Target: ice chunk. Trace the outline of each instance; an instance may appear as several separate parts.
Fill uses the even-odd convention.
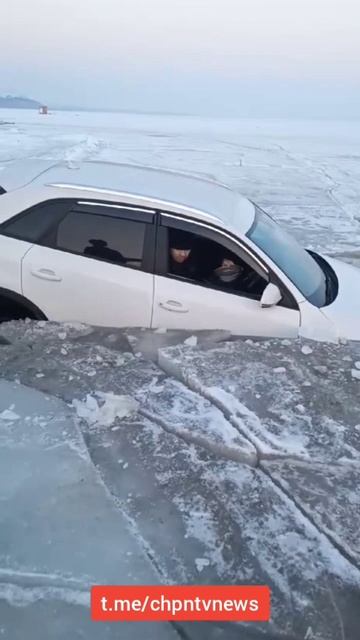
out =
[[[195,564],[197,569],[199,573],[206,567],[210,565],[210,563],[209,559],[205,558],[195,558]]]
[[[184,343],[185,345],[190,346],[197,346],[197,344],[198,340],[196,336],[191,336],[185,340]]]
[[[93,328],[89,326],[84,323],[78,322],[67,322],[69,321],[62,323],[62,325],[65,329],[78,331],[85,332],[89,334],[93,332]]]
[[[308,345],[304,345],[303,347],[302,345],[301,352],[305,355],[309,355],[314,352],[313,351]]]
[[[11,408],[4,410],[0,415],[0,419],[7,421],[15,421],[20,419],[20,416],[15,413],[12,409],[13,408]]]
[[[300,412],[298,413],[304,414],[305,412],[305,407],[303,405],[299,404],[294,407]]]
[[[117,395],[109,393],[97,393],[97,397],[104,402],[100,407],[97,400],[94,396],[88,394],[85,401],[73,400],[73,405],[76,410],[78,417],[83,418],[90,426],[99,425],[97,426],[111,427],[117,418],[120,419],[128,417],[137,412],[138,408],[138,404],[136,400],[129,396],[123,395]]]
[[[352,369],[351,372],[352,377],[355,379],[356,379],[360,380],[360,370],[356,369]]]

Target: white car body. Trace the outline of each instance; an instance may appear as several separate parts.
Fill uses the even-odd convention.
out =
[[[257,214],[255,205],[224,185],[174,172],[134,166],[97,162],[84,162],[75,167],[43,161],[24,161],[0,172],[0,183],[3,192],[0,196],[0,308],[6,306],[8,299],[27,310],[32,317],[60,321],[80,321],[91,325],[121,327],[130,326],[194,330],[224,329],[238,335],[276,337],[306,337],[319,340],[360,339],[360,270],[330,258],[325,258],[326,264],[336,274],[338,289],[332,303],[316,306],[304,295],[289,276],[250,236]],[[264,308],[258,300],[170,276],[160,265],[161,234],[172,225],[213,238],[216,243],[230,243],[273,287],[292,300],[291,304],[273,304]],[[48,234],[54,233],[59,244],[60,224],[64,225],[69,216],[81,217],[85,224],[111,219],[115,234],[119,220],[142,230],[144,234],[144,253],[136,268],[127,262],[119,264],[59,247],[54,240],[40,241],[9,231],[14,220],[19,225],[35,216],[49,215],[49,205],[58,222]],[[30,236],[37,231],[30,227]]]

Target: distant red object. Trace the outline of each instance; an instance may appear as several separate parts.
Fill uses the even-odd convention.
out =
[[[48,113],[48,107],[46,106],[40,106],[39,111],[39,113],[43,115],[47,115]]]

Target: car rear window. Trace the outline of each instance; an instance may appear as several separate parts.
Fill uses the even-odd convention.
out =
[[[14,238],[34,243],[40,243],[42,238],[46,235],[53,225],[60,221],[72,205],[72,202],[58,201],[48,201],[25,211],[6,221],[0,227],[0,233]]]

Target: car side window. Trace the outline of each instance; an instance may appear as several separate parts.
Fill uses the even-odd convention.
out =
[[[167,232],[168,260],[166,269],[169,276],[184,279],[200,285],[259,300],[268,281],[265,274],[260,269],[256,271],[241,254],[241,250],[234,245],[231,248],[222,243],[192,232],[168,227]]]
[[[55,200],[53,201],[47,201],[32,207],[11,218],[3,223],[0,227],[0,233],[7,236],[32,243],[41,243],[42,239],[49,231],[52,227],[58,223],[71,208],[73,201],[65,200]]]
[[[70,211],[58,226],[54,244],[54,248],[112,263],[139,269],[142,267],[146,227],[146,223],[108,215],[101,215],[80,211]]]

